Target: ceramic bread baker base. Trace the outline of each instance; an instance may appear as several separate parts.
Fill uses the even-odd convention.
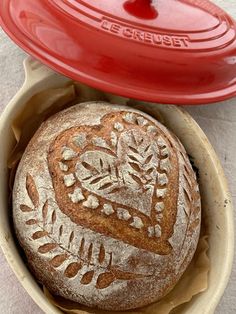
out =
[[[173,106],[152,105],[141,102],[135,102],[140,109],[145,105],[145,111],[161,116],[165,125],[173,131],[181,140],[189,154],[193,157],[195,165],[199,170],[201,191],[203,200],[204,219],[209,237],[209,254],[211,265],[209,276],[209,285],[207,290],[193,298],[180,312],[193,314],[206,313],[213,313],[226,286],[231,269],[233,250],[233,239],[232,208],[230,196],[222,169],[214,152],[206,137],[198,126],[188,114]],[[22,284],[39,306],[47,313],[62,313],[59,309],[49,302],[25,265],[18,251],[9,220],[8,199],[8,190],[7,186],[8,176],[7,162],[15,144],[15,139],[23,138],[19,125],[15,127],[15,137],[12,131],[12,125],[15,120],[25,108],[25,104],[35,95],[46,89],[64,87],[69,84],[69,79],[58,75],[36,62],[29,59],[25,61],[26,75],[26,81],[23,87],[7,107],[1,118],[0,126],[1,142],[4,148],[0,152],[1,167],[0,172],[1,187],[0,204],[1,211],[0,232],[0,242],[3,250],[9,262]],[[84,88],[81,101],[101,99],[105,94]],[[32,105],[26,115],[28,121],[41,113],[39,107]],[[57,105],[61,106],[72,99],[64,99],[62,94],[57,100]],[[127,100],[110,96],[113,102],[121,101],[125,104]],[[47,100],[46,106],[50,107],[50,96]],[[109,98],[109,94],[104,96]]]
[[[18,160],[20,159],[30,138],[32,138],[34,132],[45,118],[53,113],[51,111],[55,112],[60,110],[69,104],[71,105],[92,99],[103,101],[109,98],[111,102],[120,103],[132,102],[128,100],[115,97],[92,89],[78,83],[69,82],[67,86],[55,89],[48,89],[38,93],[31,98],[25,105],[20,115],[15,118],[12,125],[13,132],[18,143],[11,155],[9,162],[9,166],[12,170],[12,178],[10,184],[11,188],[14,181],[14,170]],[[207,276],[209,269],[209,260],[206,254],[208,248],[208,244],[204,235],[205,232],[203,228],[202,236],[200,240],[197,252],[193,261],[176,286],[168,295],[157,302],[139,309],[131,311],[125,313],[168,314],[170,310],[185,302],[189,301],[193,296],[206,289],[208,284]],[[60,307],[64,312],[68,312],[68,309],[73,309],[73,313],[88,313],[92,310],[88,307],[57,297],[53,297],[45,288],[45,295],[50,299],[53,304]],[[154,116],[158,115],[157,119],[162,120],[161,114],[159,117],[158,111],[152,110]],[[93,309],[93,313],[108,313],[103,311],[97,311]],[[133,100],[131,106],[139,105]],[[35,239],[34,242],[37,246],[38,240]],[[104,105],[97,103],[97,106],[102,106]],[[47,217],[51,217],[49,211]],[[58,228],[54,224],[54,229]],[[26,213],[22,214],[24,218]],[[111,309],[109,313],[113,313]],[[90,102],[92,108],[93,104]],[[57,221],[59,212],[57,215]],[[114,306],[112,310],[116,308]]]

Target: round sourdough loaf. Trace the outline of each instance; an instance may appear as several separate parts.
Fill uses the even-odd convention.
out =
[[[177,138],[160,123],[143,112],[128,107],[99,102],[79,104],[55,115],[43,123],[30,142],[20,162],[15,179],[13,195],[13,213],[15,230],[20,243],[25,252],[30,267],[36,278],[53,293],[88,306],[108,310],[125,310],[143,306],[164,297],[175,285],[192,259],[198,242],[201,219],[200,196],[195,174],[192,168],[185,150]]]

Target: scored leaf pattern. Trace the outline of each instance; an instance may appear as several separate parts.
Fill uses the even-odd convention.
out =
[[[43,222],[45,225],[46,221],[48,212],[48,199],[44,204],[42,210],[42,214]]]
[[[67,260],[68,256],[67,254],[59,254],[61,255],[56,255],[55,258],[54,256],[50,262],[52,266],[56,268],[60,266]]]
[[[20,208],[22,212],[32,212],[33,210],[33,209],[26,205],[20,205]]]
[[[31,219],[26,221],[26,225],[34,225],[38,223],[38,220],[35,219]]]
[[[27,174],[26,181],[26,189],[28,193],[29,197],[31,200],[33,205],[37,208],[39,204],[39,196],[37,188],[35,184],[34,180],[30,174]]]
[[[33,232],[32,239],[35,240],[39,239],[48,235],[48,232],[44,231],[36,231],[34,234]]]
[[[113,155],[97,150],[83,153],[80,157],[81,161],[77,162],[77,170],[76,175],[83,188],[88,191],[102,197],[108,201],[116,201],[121,206],[128,206],[133,207],[141,221],[143,213],[149,218],[152,204],[152,195],[154,191],[156,183],[156,170],[158,166],[158,150],[157,143],[146,140],[144,131],[139,133],[134,130],[128,130],[124,129],[124,132],[120,132],[117,136],[118,140],[115,152]],[[122,159],[125,152],[127,154],[125,162],[121,164],[118,161],[121,156]],[[132,199],[137,196],[138,202],[134,204]],[[130,221],[127,220],[128,227],[131,228]],[[147,210],[144,209],[145,203],[147,206]],[[124,195],[128,196],[124,200]]]
[[[98,289],[103,289],[108,287],[116,280],[129,280],[137,278],[142,278],[148,275],[137,274],[125,272],[112,265],[112,254],[110,252],[108,264],[107,263],[107,254],[104,245],[100,243],[99,252],[97,257],[97,262],[100,268],[94,265],[97,263],[92,263],[94,247],[93,243],[87,246],[84,238],[81,239],[79,251],[78,252],[77,260],[69,263],[66,262],[75,258],[72,254],[57,241],[53,240],[53,226],[57,220],[56,210],[53,210],[50,215],[50,208],[48,200],[43,204],[41,212],[42,214],[42,220],[34,219],[34,218],[26,220],[26,225],[31,226],[37,226],[40,230],[33,232],[32,239],[35,241],[46,238],[45,243],[38,246],[38,253],[43,255],[48,254],[54,255],[50,260],[50,265],[55,268],[64,267],[64,275],[70,280],[82,272],[83,268],[87,269],[85,273],[81,273],[81,277],[80,281],[82,285],[87,285],[91,283],[95,277],[96,283],[95,287]],[[39,206],[39,194],[35,183],[32,177],[28,173],[26,183],[26,188],[30,199],[35,208],[32,208],[26,205],[20,205],[21,212],[26,213],[36,212],[36,210]],[[71,231],[68,240],[68,247],[70,250],[70,247],[75,238],[75,232]],[[63,225],[61,225],[58,230],[59,240],[63,235]],[[46,230],[46,227],[51,226],[51,231]],[[85,254],[85,244],[87,248],[87,254]],[[100,269],[98,275],[97,273],[97,269]],[[58,254],[58,250],[63,253]],[[100,165],[103,166],[102,160]]]
[[[81,263],[77,262],[72,262],[74,263],[70,263],[67,267],[64,273],[67,278],[71,278],[75,277],[78,273],[79,271],[82,267]]]
[[[106,254],[105,249],[103,245],[103,244],[100,245],[99,258],[99,263],[102,264],[104,262],[105,258],[105,252]]]
[[[129,160],[128,163],[131,168],[130,176],[142,187],[146,183],[150,183],[145,179],[145,175],[149,175],[154,171],[155,166],[152,161],[153,157],[153,152],[150,151],[152,145],[148,143],[144,150],[143,145],[144,139],[142,138],[137,141],[132,133],[131,135],[134,139],[132,145],[128,146],[129,151],[127,152]],[[106,158],[106,164],[108,156],[103,154],[102,157],[100,155],[100,169],[91,163],[83,161],[82,166],[90,172],[90,175],[85,178],[82,178],[83,182],[88,180],[90,185],[94,185],[98,183],[106,178],[104,185],[100,186],[98,190],[103,190],[108,189],[113,186],[115,187],[109,193],[117,192],[125,186],[124,179],[124,175],[115,164],[112,158],[105,168],[103,158]]]
[[[38,248],[38,252],[44,254],[49,252],[56,248],[58,245],[57,243],[47,243],[43,245]]]
[[[119,184],[120,178],[120,174],[118,168],[112,161],[108,162],[107,159],[106,167],[104,161],[103,162],[104,155],[101,155],[100,157],[99,155],[99,167],[97,167],[90,162],[90,163],[86,162],[82,162],[81,165],[86,169],[89,174],[88,176],[82,179],[82,180],[86,182],[88,181],[89,185],[94,188],[95,185],[99,184],[98,190],[100,191],[107,190],[108,188],[110,194],[119,191],[120,187]],[[110,189],[109,188],[113,187],[113,189]]]
[[[92,280],[95,272],[93,271],[95,270],[93,270],[86,272],[82,277],[82,278],[80,282],[84,285],[85,285],[89,284]]]
[[[103,273],[99,275],[97,279],[96,288],[100,289],[104,289],[110,286],[116,279],[115,274],[111,272],[105,272],[107,273]]]
[[[178,150],[179,148],[179,155],[184,162],[182,177],[183,182],[182,182],[181,186],[183,190],[184,206],[182,207],[186,216],[187,221],[186,232],[182,244],[180,251],[181,253],[187,237],[192,235],[195,231],[195,230],[199,230],[200,226],[201,208],[199,189],[198,184],[196,180],[196,175],[194,180],[193,177],[193,169],[182,145],[180,141],[177,139],[179,145]]]
[[[143,137],[137,139],[133,133],[132,135],[133,139],[132,144],[128,144],[128,153],[127,151],[128,159],[128,163],[132,170],[129,174],[132,178],[139,186],[142,190],[146,189],[145,185],[155,184],[155,176],[151,174],[157,168],[158,164],[157,160],[153,158],[155,149],[152,144],[148,143],[148,141],[144,147],[145,142]]]

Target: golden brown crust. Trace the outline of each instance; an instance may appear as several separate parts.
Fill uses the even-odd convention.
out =
[[[31,268],[39,280],[54,293],[86,305],[104,309],[123,310],[143,306],[162,297],[174,286],[192,258],[198,241],[200,226],[200,197],[195,175],[184,149],[177,139],[164,127],[148,115],[128,107],[121,107],[104,103],[90,103],[77,105],[54,116],[44,123],[32,139],[19,165],[14,185],[13,204],[14,223],[19,241],[25,251]]]

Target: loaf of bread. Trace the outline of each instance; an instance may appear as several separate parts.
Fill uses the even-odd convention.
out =
[[[126,310],[144,306],[165,296],[175,285],[192,259],[198,242],[201,220],[201,209],[199,189],[195,175],[185,150],[178,139],[160,123],[145,113],[128,107],[101,102],[79,104],[53,116],[43,123],[30,142],[21,160],[16,173],[13,195],[13,215],[16,234],[26,256],[30,269],[40,283],[46,286],[52,293],[88,306],[108,310]]]

